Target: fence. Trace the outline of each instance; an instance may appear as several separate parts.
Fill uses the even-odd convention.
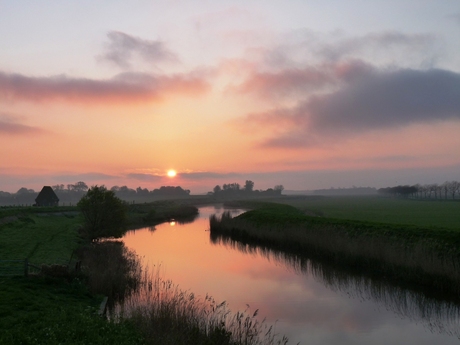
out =
[[[28,258],[21,260],[0,260],[0,277],[15,276],[27,276],[31,273],[38,273],[41,271],[41,267],[39,267],[29,262]],[[68,262],[62,266],[68,266],[72,262]]]

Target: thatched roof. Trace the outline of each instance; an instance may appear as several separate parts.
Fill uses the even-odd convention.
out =
[[[44,186],[40,192],[35,200],[37,206],[55,206],[59,203],[59,199],[53,190],[50,186]]]

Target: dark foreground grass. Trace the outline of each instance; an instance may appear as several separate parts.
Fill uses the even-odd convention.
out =
[[[258,209],[252,210],[232,219],[229,214],[224,214],[220,220],[215,217],[210,218],[211,237],[225,236],[252,245],[262,245],[266,247],[323,260],[332,264],[345,266],[360,271],[365,271],[372,275],[386,276],[396,281],[417,284],[437,289],[440,295],[445,294],[458,298],[460,291],[460,231],[438,228],[436,230],[414,226],[367,222],[308,216],[303,212],[289,205],[273,204],[265,204]]]
[[[89,294],[86,288],[77,281],[70,283],[62,279],[55,279],[44,277],[34,277],[28,278],[20,277],[18,278],[0,278],[0,344],[101,344],[142,344],[142,338],[129,321],[125,321],[115,324],[100,317],[97,312],[102,297]]]

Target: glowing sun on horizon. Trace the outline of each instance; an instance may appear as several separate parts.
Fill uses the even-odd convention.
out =
[[[177,174],[177,172],[176,171],[171,169],[172,170],[168,170],[167,172],[167,176],[171,178],[175,177]]]

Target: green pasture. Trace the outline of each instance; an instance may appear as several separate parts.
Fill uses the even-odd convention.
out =
[[[436,200],[436,201],[395,198],[388,198],[376,196],[343,196],[337,197],[329,196],[325,197],[319,196],[306,196],[304,197],[287,197],[274,199],[273,202],[283,203],[294,206],[309,215],[330,218],[362,221],[367,222],[383,223],[405,225],[411,225],[426,228],[443,228],[460,230],[460,202],[448,200],[444,201]]]
[[[141,344],[142,340],[129,322],[113,323],[101,318],[97,313],[101,300],[101,296],[90,296],[85,288],[77,281],[70,283],[64,280],[59,280],[41,277],[27,278],[22,277],[12,278],[0,278],[0,344],[16,345],[15,344]]]
[[[0,225],[0,260],[11,260],[28,258],[31,263],[38,265],[43,264],[62,263],[71,258],[73,251],[78,247],[78,237],[77,228],[82,221],[79,215],[64,215],[61,213],[18,213],[11,215]]]

